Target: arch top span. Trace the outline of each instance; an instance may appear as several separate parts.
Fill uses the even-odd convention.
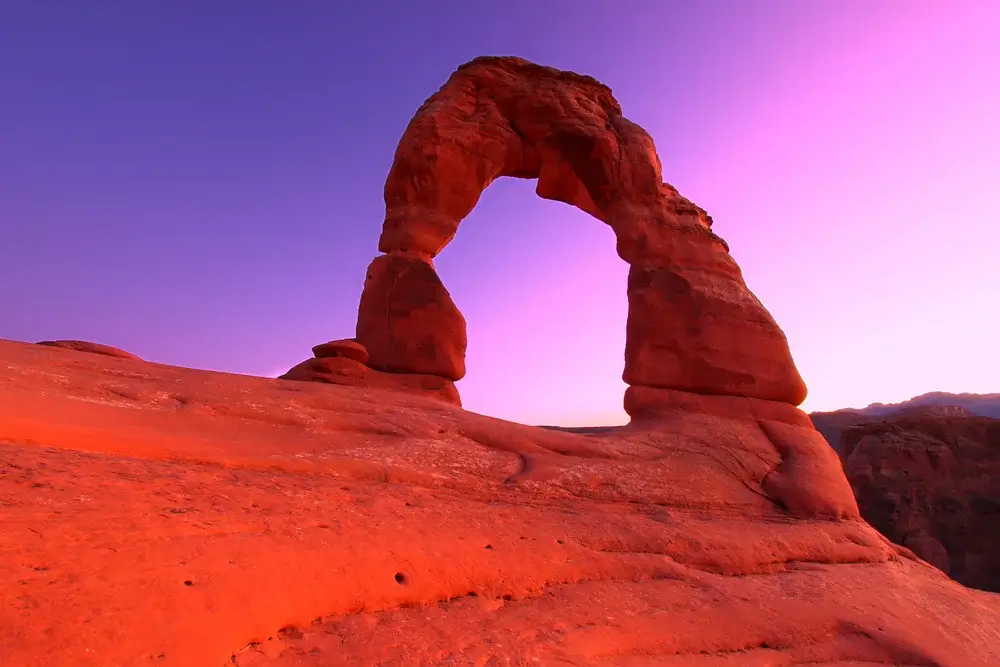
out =
[[[481,57],[459,67],[438,91],[420,106],[401,137],[384,189],[386,212],[379,244],[382,254],[370,266],[360,304],[357,339],[368,348],[371,365],[379,370],[428,374],[458,381],[464,374],[465,322],[433,268],[433,258],[447,245],[490,183],[499,177],[535,178],[537,195],[576,206],[612,227],[619,256],[630,265],[624,380],[632,386],[762,398],[796,404],[805,399],[805,387],[794,365],[785,336],[766,309],[747,288],[725,242],[713,232],[710,216],[663,181],[661,164],[651,135],[624,116],[609,87],[590,77],[508,57]],[[633,417],[643,412],[642,403],[635,392],[625,405]]]
[[[710,217],[663,182],[660,163],[652,138],[641,127],[625,118],[609,87],[590,77],[539,65],[518,58],[482,57],[463,65],[417,111],[400,140],[385,186],[386,215],[378,248],[383,252],[412,251],[434,258],[452,238],[462,220],[473,210],[486,186],[502,176],[537,179],[537,195],[572,205],[611,225],[619,239],[619,254],[630,263],[642,256],[641,237],[653,221],[671,226],[694,225],[710,229]]]

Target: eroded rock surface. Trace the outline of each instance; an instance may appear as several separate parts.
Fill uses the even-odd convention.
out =
[[[91,353],[126,359],[141,360],[140,357],[119,348],[92,342],[76,340],[52,340],[50,341],[41,341],[37,343],[38,345]]]
[[[380,370],[437,375],[456,381],[464,375],[465,323],[434,270],[432,259],[445,247],[491,181],[504,176],[538,179],[537,195],[574,205],[613,227],[618,253],[631,267],[627,289],[629,300],[624,378],[630,385],[769,400],[799,405],[807,391],[795,367],[783,332],[748,288],[724,241],[712,232],[712,218],[664,182],[653,140],[642,128],[625,118],[610,89],[593,78],[538,65],[518,58],[483,57],[462,66],[420,107],[400,140],[385,187],[386,214],[377,258],[370,267],[359,309],[357,339],[369,350],[371,366]],[[635,399],[628,405],[642,411]]]
[[[626,427],[573,432],[524,426],[469,413],[436,399],[372,388],[230,375],[85,354],[54,354],[41,346],[0,341],[0,646],[4,664],[38,666],[171,665],[313,666],[479,664],[758,666],[877,664],[982,667],[1000,665],[1000,596],[966,589],[882,537],[852,511],[826,512],[846,499],[813,452],[805,415],[784,404],[673,391],[657,413]],[[777,470],[788,484],[772,483]]]

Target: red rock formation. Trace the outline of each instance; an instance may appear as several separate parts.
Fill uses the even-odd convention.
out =
[[[935,407],[906,410],[883,420],[857,424],[844,430],[840,440],[845,469],[865,519],[893,541],[912,549],[918,555],[968,586],[1000,592],[1000,424],[1000,420],[975,416],[940,416],[942,412],[956,412]]]
[[[462,664],[671,665],[913,664],[964,667],[1000,665],[1000,599],[963,588],[863,522],[838,460],[796,405],[806,394],[779,328],[748,289],[707,215],[664,183],[650,135],[626,119],[608,89],[592,79],[510,58],[485,58],[462,67],[418,112],[403,137],[386,185],[387,211],[378,258],[371,264],[359,308],[357,340],[326,343],[284,377],[295,382],[205,372],[93,355],[52,354],[37,346],[0,342],[0,661],[16,665],[401,665]],[[491,180],[504,175],[538,179],[538,195],[579,206],[615,229],[619,255],[631,264],[625,374],[630,426],[573,432],[512,424],[457,409],[453,382],[464,375],[465,322],[433,269],[433,260]]]
[[[40,345],[90,353],[101,354],[107,356],[126,359],[141,360],[138,356],[117,348],[97,343],[75,340],[53,340],[51,341],[41,341],[36,344]]]
[[[376,258],[369,266],[359,309],[357,339],[369,352],[369,365],[376,369],[389,372],[437,375],[456,382],[465,375],[466,323],[435,271],[429,258],[392,254]]]
[[[544,67],[516,58],[488,58],[464,64],[416,113],[400,141],[385,187],[386,215],[378,249],[386,254],[371,265],[359,309],[357,339],[369,350],[371,367],[395,372],[426,373],[456,380],[464,375],[465,323],[433,270],[432,259],[450,241],[487,186],[501,176],[538,179],[538,196],[574,205],[613,227],[619,256],[631,265],[628,286],[629,305],[624,378],[630,385],[755,398],[799,405],[807,391],[794,365],[783,333],[763,306],[747,288],[725,242],[711,231],[712,222],[705,212],[662,181],[661,166],[651,137],[640,127],[626,119],[608,87],[589,77]]]
[[[651,423],[658,429],[678,419],[687,420],[694,413],[751,424],[751,429],[764,437],[778,457],[767,473],[759,481],[763,492],[778,505],[793,514],[805,517],[826,516],[838,518],[855,518],[859,516],[857,504],[836,456],[812,425],[807,415],[793,406],[784,403],[729,396],[707,396],[677,391],[632,386],[626,391],[625,404],[636,423]],[[742,443],[743,436],[733,434]]]
[[[503,422],[405,393],[216,373],[88,354],[56,354],[39,346],[0,341],[0,660],[4,666],[212,665],[312,667],[529,664],[552,665],[937,665],[941,667],[994,667],[1000,663],[1000,596],[966,589],[887,540],[857,517],[814,453],[817,436],[799,410],[776,402],[673,392],[652,417],[630,426],[576,434]],[[322,363],[357,363],[329,357]]]
[[[352,338],[327,342],[313,347],[315,357],[301,362],[277,379],[302,381],[358,387],[424,396],[437,399],[461,407],[461,399],[453,381],[439,375],[401,372],[386,372],[371,368],[368,364],[369,354],[365,347]]]

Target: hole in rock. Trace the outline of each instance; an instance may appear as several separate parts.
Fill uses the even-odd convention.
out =
[[[182,583],[186,586],[191,586],[193,585],[193,581],[191,580],[186,580]]]
[[[467,376],[457,384],[467,409],[527,424],[566,426],[617,425],[629,421],[622,406],[625,383],[621,380],[624,364],[628,265],[617,256],[615,235],[609,226],[581,210],[564,203],[542,199],[535,194],[536,179],[500,178],[486,189],[474,211],[462,222],[455,237],[434,262],[439,274],[466,319],[468,329]]]
[[[407,583],[407,579],[406,575],[398,571],[394,576],[396,583],[400,585],[404,585]]]

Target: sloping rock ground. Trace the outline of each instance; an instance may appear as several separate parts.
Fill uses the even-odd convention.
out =
[[[964,588],[859,520],[796,519],[770,499],[762,481],[778,463],[758,424],[689,408],[654,428],[627,427],[584,434],[516,425],[470,413],[434,399],[360,388],[212,373],[0,340],[0,664],[16,666],[198,665],[568,665],[635,666],[936,665],[960,667],[1000,665],[1000,596]]]

